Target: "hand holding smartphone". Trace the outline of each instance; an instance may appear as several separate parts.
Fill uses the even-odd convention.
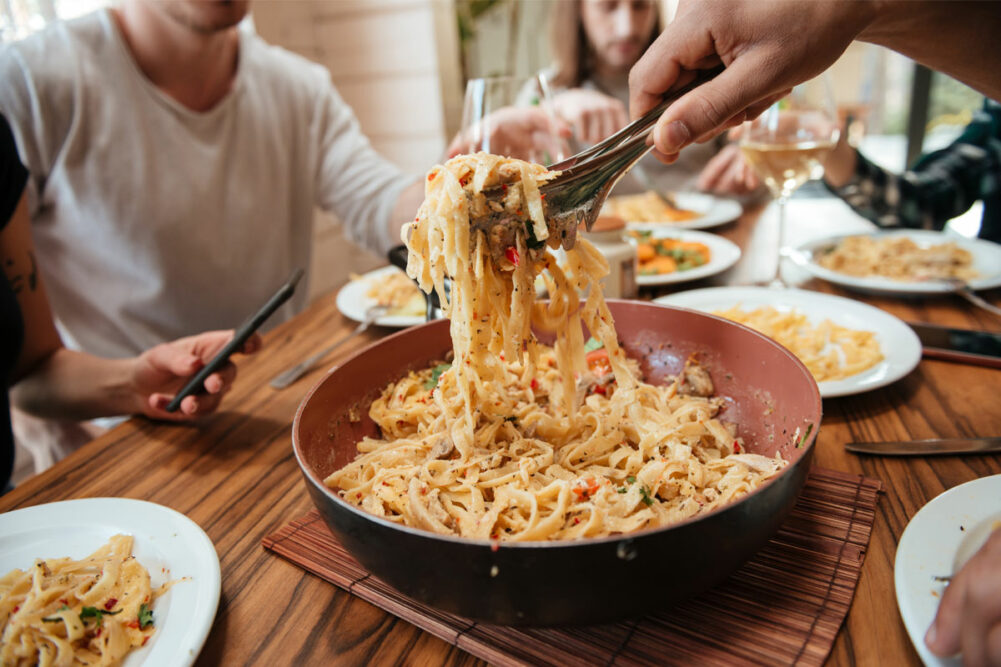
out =
[[[232,340],[223,347],[217,355],[188,381],[165,408],[167,412],[176,412],[180,407],[181,403],[187,396],[203,392],[205,380],[212,374],[221,369],[228,361],[231,355],[242,348],[244,344],[273,313],[293,295],[296,286],[304,274],[304,269],[297,269],[269,300],[237,329]]]

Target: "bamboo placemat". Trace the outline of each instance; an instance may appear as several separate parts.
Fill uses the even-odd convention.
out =
[[[866,551],[881,483],[875,479],[814,467],[793,512],[768,544],[721,586],[663,612],[608,625],[568,628],[529,629],[481,624],[424,606],[369,575],[337,542],[315,509],[263,539],[264,547],[312,573],[494,665],[625,665],[687,663],[820,665],[825,660],[849,608]]]

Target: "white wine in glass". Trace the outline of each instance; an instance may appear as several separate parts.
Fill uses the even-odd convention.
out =
[[[785,286],[781,276],[781,263],[784,252],[786,202],[793,192],[807,181],[822,177],[824,157],[836,146],[839,135],[837,113],[826,74],[796,86],[790,95],[771,106],[758,118],[743,125],[739,146],[746,160],[764,181],[777,202],[779,216],[778,249],[774,278],[767,284],[777,287]]]

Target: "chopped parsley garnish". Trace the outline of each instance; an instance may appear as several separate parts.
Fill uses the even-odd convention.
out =
[[[451,364],[440,364],[435,366],[430,377],[425,381],[424,386],[425,389],[432,389],[436,387],[441,375],[450,368]]]
[[[585,344],[584,348],[586,352],[590,352],[599,349],[603,348],[603,342],[599,341],[592,336]]]
[[[627,489],[625,487],[621,487],[617,489],[617,491],[618,493],[623,494],[627,493]]]
[[[804,445],[813,429],[813,425],[812,423],[807,426],[805,431],[795,446],[796,448],[800,448]]]
[[[141,629],[144,629],[152,625],[154,621],[153,617],[153,613],[150,607],[146,603],[142,603],[138,615],[138,621]]]
[[[639,486],[642,502],[648,506],[653,504],[654,500],[650,494],[649,489],[644,485]]]
[[[100,627],[103,625],[103,615],[114,615],[121,613],[121,609],[117,611],[110,611],[102,610],[94,607],[84,606],[79,615],[82,622],[86,623],[86,619],[94,618],[97,626]]]
[[[636,481],[636,477],[631,475],[626,478],[626,481],[630,484],[634,484]]]

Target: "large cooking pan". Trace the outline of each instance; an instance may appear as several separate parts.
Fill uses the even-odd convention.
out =
[[[640,302],[609,301],[619,336],[629,356],[638,359],[647,380],[656,383],[679,371],[693,351],[713,376],[718,394],[732,398],[721,418],[736,422],[749,451],[773,456],[777,449],[790,463],[778,476],[738,502],[667,528],[653,529],[627,535],[571,542],[502,543],[442,536],[382,520],[344,502],[322,480],[355,457],[357,441],[377,434],[377,428],[367,415],[369,405],[389,383],[444,356],[451,347],[447,321],[440,320],[399,332],[365,349],[329,373],[308,393],[297,411],[293,427],[293,446],[311,497],[337,538],[371,573],[418,601],[476,620],[504,624],[560,625],[608,621],[666,606],[719,583],[764,544],[787,516],[804,484],[821,415],[821,396],[809,372],[789,351],[751,329],[704,313]],[[797,429],[806,434],[798,448],[792,438]]]

